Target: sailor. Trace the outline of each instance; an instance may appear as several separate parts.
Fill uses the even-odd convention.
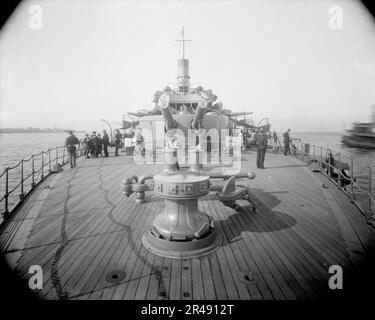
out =
[[[65,145],[67,149],[69,156],[69,161],[71,168],[74,168],[76,165],[76,156],[77,158],[76,149],[76,145],[79,145],[80,141],[78,139],[73,133],[73,131],[69,131],[69,135],[66,140]]]
[[[90,151],[91,157],[96,157],[97,153],[97,142],[96,131],[93,131],[91,136],[90,139]]]
[[[145,155],[145,148],[144,139],[142,135],[142,129],[138,127],[135,133],[135,144],[138,151],[140,151],[140,152],[143,158]]]
[[[103,142],[101,136],[101,134],[98,134],[97,137],[97,148],[96,150],[97,154],[97,158],[99,155],[102,156],[102,146]]]
[[[274,131],[273,134],[273,151],[279,152],[278,151],[278,137],[276,131]]]
[[[329,151],[329,153],[328,157],[325,162],[327,163],[326,173],[332,178],[333,176],[334,168],[335,164],[335,160],[331,151]]]
[[[90,158],[90,138],[88,133],[86,133],[84,139],[83,138],[84,150],[84,154],[85,158]]]
[[[290,149],[290,138],[289,133],[291,129],[289,129],[283,134],[284,140],[284,155],[291,154]]]
[[[105,158],[106,157],[108,157],[108,147],[110,144],[108,135],[106,131],[107,130],[103,130],[103,136],[102,141],[104,153]]]
[[[260,131],[259,127],[254,133],[253,138],[253,139],[252,143],[256,146],[257,141]]]
[[[179,147],[177,139],[178,138],[174,135],[169,141],[166,147],[166,149],[168,149],[172,150],[173,158],[175,159],[176,169],[178,170],[180,169],[179,164],[177,158],[177,152]]]
[[[268,141],[267,136],[264,131],[263,129],[262,131],[258,133],[255,142],[257,150],[257,158],[256,162],[257,168],[264,169],[265,169],[264,165],[265,155],[267,147],[267,143]]]
[[[122,136],[118,128],[117,130],[116,128],[115,133],[116,131],[115,136],[115,156],[119,156],[118,151],[121,147],[121,142]]]
[[[244,150],[246,147],[246,143],[245,130],[241,130],[240,133],[241,131],[242,142],[241,144]]]

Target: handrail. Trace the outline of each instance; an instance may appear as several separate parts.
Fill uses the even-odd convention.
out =
[[[10,216],[13,211],[37,185],[52,173],[52,165],[55,163],[63,166],[68,163],[65,150],[66,146],[58,146],[52,149],[50,148],[46,151],[42,151],[36,154],[32,154],[29,158],[20,160],[16,165],[6,167],[0,175],[0,179],[5,176],[5,185],[4,190],[1,190],[0,199],[0,203],[4,202],[4,212],[2,212],[3,218],[5,220],[10,217]],[[20,167],[20,172],[16,171],[18,176],[17,177],[15,185],[10,186],[10,179],[9,175],[11,172]],[[15,191],[20,189],[20,193],[18,196],[18,201],[14,202],[10,207],[9,198],[14,195]],[[83,154],[79,144],[77,151],[77,157],[81,157]],[[31,180],[29,189],[24,183]],[[25,163],[29,164],[28,170],[25,169]],[[51,151],[55,151],[55,157],[53,157]],[[58,151],[63,150],[62,154]]]
[[[311,164],[314,162],[318,162],[319,167],[319,171],[325,175],[351,200],[364,215],[367,222],[375,226],[375,199],[372,193],[372,180],[373,176],[371,166],[364,166],[361,168],[368,168],[367,183],[368,188],[366,188],[358,182],[354,174],[354,159],[351,157],[342,156],[341,152],[334,151],[328,147],[326,148],[305,142],[299,139],[292,139],[300,144],[296,145],[293,151],[295,156],[305,162]],[[350,174],[347,178],[342,171],[342,158],[347,158],[350,162],[349,168],[350,170]],[[367,206],[367,211],[356,199],[358,195],[365,195]],[[329,154],[337,158],[332,165],[328,159]],[[306,145],[312,148],[312,155],[310,148],[306,153]],[[320,151],[320,155],[316,156],[316,147]],[[323,159],[323,151],[325,151],[326,155]],[[336,173],[337,178],[333,177]]]

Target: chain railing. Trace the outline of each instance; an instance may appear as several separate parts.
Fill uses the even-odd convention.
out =
[[[372,189],[372,180],[374,177],[370,166],[361,166],[359,171],[355,171],[356,162],[352,157],[348,157],[339,152],[334,151],[330,148],[326,148],[305,142],[299,139],[293,139],[291,143],[292,147],[291,152],[294,156],[310,165],[314,171],[318,171],[322,173],[337,186],[337,188],[344,192],[363,214],[367,222],[375,226],[375,198]]]
[[[28,159],[23,159],[13,166],[6,167],[0,175],[0,196],[1,216],[3,220],[9,218],[12,213],[23,201],[28,194],[35,189],[35,187],[60,166],[63,166],[68,163],[68,158],[66,154],[66,147],[62,146],[57,146],[57,147],[31,155]],[[79,146],[77,152],[77,157],[83,156],[83,150]]]

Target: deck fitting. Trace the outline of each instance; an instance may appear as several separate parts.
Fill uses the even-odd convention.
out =
[[[255,285],[259,282],[252,271],[248,271],[244,272],[245,271],[241,271],[238,273],[238,277],[240,281],[245,283],[248,284]]]
[[[106,282],[111,283],[117,283],[121,281],[126,277],[126,273],[124,271],[120,270],[116,270],[107,274],[105,278]]]
[[[177,259],[181,260],[184,259],[189,259],[196,258],[213,253],[222,243],[222,235],[218,233],[216,228],[212,229],[210,233],[204,237],[199,239],[195,239],[191,241],[170,241],[166,239],[157,238],[152,232],[150,227],[142,236],[142,242],[145,247],[151,252],[156,255],[168,258]]]
[[[161,213],[154,219],[151,225],[145,233],[142,238],[143,245],[154,254],[163,257],[179,259],[188,259],[208,254],[216,250],[222,241],[222,237],[218,234],[211,216],[199,210],[198,205],[198,199],[203,196],[209,193],[209,176],[191,171],[179,172],[172,172],[167,171],[153,177],[155,188],[154,192],[165,200],[165,206]]]

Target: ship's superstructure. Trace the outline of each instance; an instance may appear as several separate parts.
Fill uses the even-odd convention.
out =
[[[221,155],[229,150],[233,144],[241,144],[241,138],[239,130],[235,132],[235,121],[234,117],[252,114],[249,112],[242,112],[232,113],[231,110],[223,109],[223,103],[219,101],[217,95],[214,94],[211,89],[206,90],[200,85],[193,87],[190,82],[189,65],[189,61],[185,56],[185,42],[190,41],[185,39],[183,31],[181,40],[176,40],[182,43],[182,56],[178,61],[177,83],[175,89],[168,86],[161,90],[156,91],[153,100],[154,104],[154,109],[149,111],[142,110],[137,113],[128,113],[139,118],[138,130],[143,137],[142,155],[152,155],[160,160],[158,156],[170,139],[175,136],[180,146],[185,146],[189,148],[199,145],[203,149],[221,158]],[[188,151],[178,151],[179,160],[183,163],[188,156]],[[232,139],[232,137],[238,137],[239,139]]]
[[[178,62],[177,90],[173,90],[168,87],[157,98],[157,106],[163,116],[160,120],[157,115],[141,118],[139,125],[146,140],[155,141],[154,137],[165,137],[165,144],[161,144],[161,158],[165,165],[164,170],[155,175],[126,178],[123,182],[123,192],[127,197],[135,191],[137,203],[144,203],[145,191],[152,191],[166,202],[163,210],[155,219],[143,236],[142,241],[145,247],[155,254],[160,256],[178,259],[197,257],[211,253],[218,248],[222,241],[221,235],[217,231],[212,218],[198,208],[198,199],[214,190],[220,192],[219,197],[222,203],[230,207],[236,207],[236,200],[246,198],[251,203],[248,184],[236,187],[236,178],[254,179],[255,173],[240,172],[240,166],[236,166],[236,155],[238,156],[237,165],[241,160],[241,149],[233,134],[233,128],[229,128],[229,118],[216,112],[206,112],[218,98],[209,91],[205,92],[200,88],[191,88],[189,82],[189,62],[185,57],[184,51],[185,40],[182,33],[183,56]],[[204,165],[207,159],[209,153],[210,164],[218,165],[221,161],[221,156],[227,155],[226,159],[228,167],[220,173],[204,171]],[[219,179],[223,180],[220,186],[212,186],[211,179]],[[186,164],[187,168],[181,171],[178,163]],[[219,158],[212,159],[211,153],[219,154]],[[154,162],[154,152],[148,161]],[[163,120],[163,126],[158,122]],[[156,128],[151,128],[154,122]],[[152,181],[147,185],[146,180]],[[152,146],[152,150],[158,149]],[[145,151],[142,156],[146,155]]]

